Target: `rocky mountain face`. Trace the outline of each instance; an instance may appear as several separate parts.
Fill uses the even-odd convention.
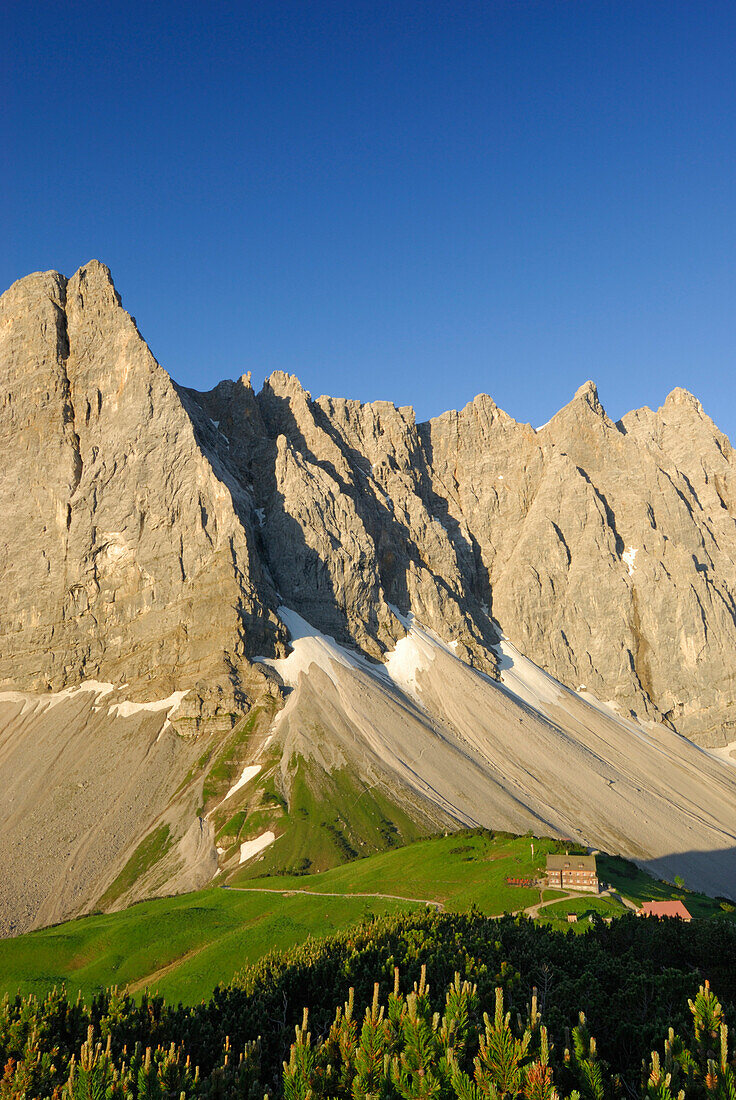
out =
[[[690,394],[675,389],[659,411],[639,410],[615,425],[607,416],[590,382],[541,430],[514,421],[483,394],[462,410],[417,426],[411,408],[311,397],[294,378],[275,373],[255,395],[247,378],[192,397],[220,426],[215,444],[238,477],[253,487],[259,549],[283,601],[321,629],[379,659],[402,633],[390,608],[411,611],[446,640],[456,642],[458,655],[483,670],[493,671],[494,623],[528,656],[570,688],[584,688],[634,714],[663,721],[704,744],[726,744],[736,738],[734,717],[736,636],[736,465],[732,446]]]
[[[106,267],[93,262],[68,280],[51,271],[20,280],[0,300],[1,453],[0,508],[4,518],[0,554],[5,596],[0,613],[0,685],[54,692],[88,678],[128,684],[132,698],[162,698],[184,684],[199,685],[210,699],[215,688],[223,711],[236,710],[241,692],[240,667],[245,656],[257,649],[273,650],[286,635],[270,609],[276,598],[253,547],[240,488],[200,449],[190,417],[173,382],[154,359],[119,300]]]
[[[600,405],[594,385],[588,382],[544,428],[536,431],[511,420],[483,396],[459,414],[449,413],[426,426],[423,437],[436,481],[456,525],[465,525],[480,558],[476,583],[486,593],[495,620],[524,653],[570,687],[584,685],[595,694],[637,714],[663,720],[704,744],[725,744],[734,739],[734,645],[736,641],[736,464],[730,443],[705,414],[696,398],[675,389],[659,411],[639,410],[614,425]]]
[[[6,596],[0,611],[0,685],[53,691],[88,678],[128,684],[133,698],[155,698],[198,684],[211,709],[242,710],[241,666],[254,656],[283,654],[287,636],[275,612],[281,603],[294,608],[316,627],[378,659],[405,633],[391,608],[413,612],[475,666],[493,671],[494,622],[522,651],[570,687],[581,686],[639,715],[656,718],[705,743],[729,743],[734,726],[736,626],[736,464],[731,446],[691,395],[675,389],[659,411],[638,410],[614,425],[588,382],[542,430],[515,422],[483,394],[464,409],[418,425],[410,407],[313,397],[292,377],[276,372],[256,394],[247,376],[203,394],[178,388],[153,357],[116,294],[108,270],[94,261],[68,280],[55,272],[32,275],[15,284],[0,300],[0,367],[2,378],[0,506],[6,518],[0,553]]]
[[[516,724],[532,739],[528,702],[500,706],[501,634],[564,688],[613,704],[622,722],[615,737],[639,738],[644,727],[665,739],[674,730],[707,747],[736,742],[736,462],[731,445],[689,393],[675,389],[657,412],[644,408],[612,423],[590,382],[542,429],[515,422],[487,396],[421,425],[410,407],[311,396],[294,377],[277,372],[256,393],[248,375],[202,394],[176,385],[154,358],[120,301],[107,268],[93,261],[68,279],[54,272],[30,274],[0,297],[0,574],[0,770],[18,767],[24,743],[55,759],[50,700],[91,681],[102,684],[101,713],[118,722],[126,707],[172,700],[143,738],[171,738],[166,788],[147,791],[140,815],[129,815],[110,865],[67,909],[93,904],[163,814],[178,845],[199,819],[212,855],[220,832],[233,846],[248,838],[223,817],[210,819],[225,793],[223,783],[256,753],[252,722],[258,713],[259,749],[272,737],[273,798],[291,799],[297,759],[309,763],[313,794],[338,769],[373,780],[423,828],[468,821],[572,833],[576,825],[545,797],[535,803],[520,776],[545,769],[544,756],[525,759],[512,785],[491,745]],[[462,791],[406,768],[407,740],[390,738],[407,721],[430,754],[458,738],[457,753],[484,727],[483,760]],[[307,665],[292,684],[280,672],[294,642],[293,612],[334,646],[326,674]],[[376,697],[375,680],[413,646],[413,622],[452,653],[429,664]],[[496,716],[496,726],[447,706],[445,679]],[[622,823],[598,834],[638,858],[650,858],[643,824],[634,842]],[[367,710],[362,712],[333,665],[357,659]],[[609,762],[622,751],[589,712],[575,736],[604,738]],[[186,847],[173,849],[159,887],[181,880]],[[543,714],[543,722],[569,732],[570,709]],[[730,798],[730,765],[717,765],[725,806]],[[384,713],[379,752],[367,715]],[[115,722],[105,725],[107,752],[115,752]],[[729,847],[729,828],[708,846]],[[206,777],[221,751],[219,781]],[[207,751],[176,746],[195,737]],[[657,745],[641,766],[657,767]],[[594,835],[595,817],[579,811]]]

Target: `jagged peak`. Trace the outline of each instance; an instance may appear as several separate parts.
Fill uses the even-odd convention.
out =
[[[52,269],[30,273],[15,281],[1,297],[8,300],[26,292],[52,284],[59,288],[63,305],[65,296],[82,293],[102,302],[106,302],[121,306],[121,299],[115,287],[110,269],[103,263],[95,258],[82,265],[69,279],[57,270]]]
[[[644,431],[651,440],[657,438],[657,433],[668,424],[677,427],[683,414],[693,429],[699,427],[716,436],[720,441],[718,445],[722,447],[724,443],[731,447],[729,438],[722,431],[705,410],[700,400],[689,391],[682,387],[675,387],[668,395],[663,404],[653,411],[648,405],[632,410],[623,417],[621,423],[626,432],[634,430]]]
[[[80,266],[73,277],[82,280],[94,280],[99,279],[104,282],[114,285],[111,272],[108,266],[95,258],[92,258],[86,263]]]
[[[592,380],[588,380],[578,388],[571,400],[556,413],[552,417],[547,423],[536,429],[537,433],[553,425],[567,421],[571,416],[575,418],[591,413],[600,420],[612,424],[607,415],[605,410],[600,401],[596,384]]]
[[[115,287],[110,270],[107,266],[96,259],[93,259],[81,266],[67,282],[67,296],[69,300],[80,295],[86,305],[92,302],[100,306],[122,306],[121,298]]]
[[[600,401],[596,383],[591,380],[586,380],[576,391],[573,397],[553,415],[549,423],[567,410],[571,409],[584,404],[598,414],[606,414]]]
[[[605,410],[600,402],[596,384],[592,380],[588,380],[578,388],[570,402],[559,412],[561,413],[568,409],[580,408],[582,406],[586,407],[599,416],[605,417]]]
[[[427,423],[440,423],[446,420],[456,420],[461,417],[472,416],[476,414],[481,407],[493,415],[497,412],[503,412],[489,394],[485,392],[480,392],[460,409],[454,408],[445,410],[430,419]]]
[[[487,392],[481,392],[474,397],[473,400],[464,407],[463,411],[477,408],[482,406],[489,410],[503,412],[492,397]]]
[[[730,454],[732,445],[729,437],[718,426],[703,406],[700,400],[687,390],[681,387],[675,387],[667,397],[664,404],[658,411],[659,415],[676,410],[685,410],[685,415],[689,415],[694,429],[704,430],[709,434],[715,436],[719,441],[718,446],[722,451],[725,444]]]
[[[263,382],[263,390],[268,390],[280,397],[303,397],[310,401],[311,393],[304,388],[297,376],[277,369]]]
[[[665,408],[675,406],[689,406],[699,413],[703,413],[703,407],[700,401],[690,392],[682,387],[676,387],[668,394],[663,407]]]
[[[571,403],[580,401],[584,401],[597,410],[602,410],[602,406],[600,402],[596,383],[592,380],[588,380],[579,387],[574,396]]]
[[[0,296],[0,302],[8,304],[27,293],[32,292],[34,287],[56,287],[62,298],[68,281],[61,273],[53,269],[30,273],[14,281]]]

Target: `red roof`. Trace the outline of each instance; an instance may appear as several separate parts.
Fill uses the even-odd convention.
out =
[[[669,917],[677,917],[686,920],[692,920],[691,915],[681,900],[671,900],[669,901],[651,901],[644,904],[639,913],[644,916]]]

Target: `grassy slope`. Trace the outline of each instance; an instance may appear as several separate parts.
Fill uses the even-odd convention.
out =
[[[464,910],[475,904],[485,913],[494,914],[521,909],[534,903],[540,897],[537,890],[505,885],[507,877],[528,878],[544,868],[546,852],[555,850],[555,841],[534,840],[535,856],[531,857],[531,839],[466,833],[426,840],[339,866],[321,874],[302,877],[280,877],[248,881],[243,873],[236,873],[229,881],[234,886],[260,886],[276,890],[295,889],[342,893],[375,891],[441,902],[449,909]]]
[[[554,927],[568,926],[567,913],[575,913],[578,918],[578,923],[572,925],[572,930],[578,933],[585,931],[587,920],[594,912],[605,918],[614,917],[621,914],[623,910],[622,905],[613,898],[592,896],[566,899],[545,907],[539,914],[539,920]]]
[[[278,839],[260,859],[238,872],[238,877],[260,877],[265,874],[317,872],[374,852],[397,847],[417,839],[424,831],[398,804],[378,788],[368,788],[345,769],[337,769],[329,773],[296,757],[288,807],[274,784],[273,770],[261,779],[261,809],[247,815],[237,838],[238,842],[257,836],[267,828],[274,828]]]
[[[111,983],[156,989],[169,1000],[194,1003],[208,996],[218,982],[228,982],[238,969],[274,948],[284,948],[350,926],[370,912],[381,914],[417,906],[410,903],[372,897],[311,897],[297,891],[343,894],[391,894],[441,902],[449,910],[463,911],[474,905],[488,915],[519,910],[540,900],[539,891],[505,885],[506,877],[526,878],[543,868],[546,854],[557,846],[552,840],[535,840],[532,860],[530,838],[461,833],[419,842],[342,865],[317,875],[249,879],[243,871],[234,876],[231,889],[210,888],[196,893],[142,903],[118,913],[87,917],[0,943],[0,992],[40,992],[64,980],[73,993],[79,988],[87,995]],[[636,903],[653,898],[683,897],[694,916],[724,915],[718,902],[657,882],[621,859],[600,857],[601,876]],[[562,927],[570,910],[583,915],[594,909],[611,916],[624,910],[615,899],[588,897],[561,901],[542,910],[539,918]],[[580,919],[571,929],[583,932],[588,922]],[[543,891],[545,900],[556,895]]]
[[[162,824],[149,833],[138,846],[118,876],[99,900],[99,907],[103,909],[113,905],[137,880],[168,852],[173,843],[168,825]]]
[[[134,990],[149,986],[171,1001],[193,1003],[209,996],[217,982],[229,980],[241,966],[255,961],[272,948],[285,948],[304,941],[310,935],[321,937],[360,921],[369,913],[385,914],[413,906],[396,903],[346,898],[314,899],[296,895],[275,899],[266,894],[229,892],[214,888],[186,895],[142,903],[117,913],[86,917],[11,940],[0,941],[0,992],[42,992],[64,981],[72,994],[80,988],[85,996],[109,985],[129,986]]]
[[[322,936],[360,920],[367,912],[384,913],[417,906],[379,898],[312,897],[280,891],[307,890],[339,893],[386,893],[444,902],[448,908],[463,910],[474,904],[488,914],[522,908],[538,899],[538,892],[504,885],[506,875],[521,877],[533,872],[529,840],[461,834],[424,841],[356,861],[317,875],[249,880],[241,873],[241,886],[265,888],[269,893],[216,889],[142,903],[117,913],[87,917],[0,943],[0,992],[41,991],[64,980],[71,991],[89,993],[110,984],[141,986],[146,983],[170,999],[195,1002],[208,995],[218,982],[227,982],[239,968],[270,950],[302,942],[308,935]],[[541,865],[553,842],[535,841],[536,862]]]

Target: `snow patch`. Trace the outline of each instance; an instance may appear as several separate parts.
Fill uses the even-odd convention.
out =
[[[365,657],[342,646],[333,637],[321,633],[294,611],[283,606],[278,608],[278,615],[289,631],[292,653],[282,659],[260,658],[254,659],[273,668],[289,686],[296,686],[301,674],[315,664],[320,668],[337,684],[339,679],[335,666],[353,669],[370,675],[386,684],[387,681],[417,700],[419,691],[417,678],[419,674],[429,668],[437,650],[441,649],[457,659],[454,652],[458,642],[445,643],[429,629],[419,626],[412,614],[404,615],[395,606],[388,604],[389,608],[408,632],[387,655],[383,664],[376,664]],[[275,719],[274,730],[288,709],[288,704]]]
[[[384,493],[378,493],[379,496],[382,496],[386,506],[391,512],[395,512],[395,505],[393,500],[387,493],[383,492]]]
[[[543,704],[557,704],[563,693],[562,685],[527,658],[506,638],[502,637],[501,641],[492,647],[497,655],[502,684],[513,694],[526,703],[536,709],[542,708]]]
[[[254,511],[257,518],[259,522],[259,526],[263,528],[265,521],[265,509],[261,508],[254,509]]]
[[[289,630],[292,653],[281,659],[262,658],[260,662],[268,665],[278,672],[284,682],[290,686],[296,687],[301,674],[315,664],[325,672],[336,684],[337,680],[333,670],[334,665],[365,670],[368,665],[366,660],[348,651],[331,636],[323,634],[311,625],[296,612],[282,605],[277,610],[279,617]]]
[[[586,689],[578,689],[577,694],[589,704],[600,711],[604,712],[621,721],[621,714],[616,704],[612,701],[601,700]]]
[[[395,506],[391,497],[388,493],[375,478],[370,478],[371,486],[376,497],[391,511],[395,511]]]
[[[239,863],[241,864],[252,858],[273,843],[276,838],[274,833],[269,830],[252,840],[243,842],[240,846],[240,852]]]
[[[209,418],[210,422],[224,441],[229,448],[229,442],[228,438],[220,429],[220,421],[215,419]]]
[[[394,684],[415,699],[419,698],[418,674],[429,669],[435,656],[430,647],[417,631],[413,630],[397,642],[395,648],[387,656],[384,667],[389,677]]]
[[[9,703],[22,704],[21,716],[35,709],[39,701],[38,699],[24,693],[16,691],[5,691],[0,693],[0,703],[6,702]]]
[[[92,692],[98,699],[115,691],[115,686],[111,683],[89,680],[54,693],[49,693],[38,695],[16,691],[10,691],[0,692],[0,702],[22,703],[21,715],[39,708],[48,710],[57,705],[74,698],[85,692]]]
[[[42,696],[43,699],[49,699],[48,706],[53,706],[65,699],[71,698],[81,692],[91,692],[100,697],[107,695],[115,690],[114,684],[92,680],[88,681],[84,681],[78,685],[65,689],[60,692],[46,696]]]
[[[404,616],[395,605],[388,604],[389,608],[409,633],[397,642],[395,648],[387,654],[383,668],[394,685],[418,701],[420,693],[418,682],[419,673],[427,671],[433,663],[437,650],[441,650],[460,660],[456,656],[457,641],[446,643],[429,629],[419,625],[412,613]]]
[[[505,637],[493,648],[499,657],[499,669],[503,686],[514,696],[554,722],[559,722],[553,711],[551,716],[547,708],[551,705],[573,717],[571,706],[574,699],[578,699],[609,719],[613,719],[620,729],[646,743],[660,753],[666,754],[667,750],[658,743],[657,738],[661,728],[654,723],[644,723],[623,717],[615,702],[600,700],[587,690],[571,691],[524,656]]]
[[[733,755],[736,748],[736,740],[723,747],[717,748],[712,748],[707,750],[708,754],[714,757],[720,761],[725,762],[731,766],[736,768],[736,756]]]
[[[635,559],[638,552],[638,548],[632,547],[627,547],[622,554],[622,561],[626,564],[629,576],[633,576],[635,564]]]
[[[260,772],[262,766],[259,764],[245,766],[241,775],[237,782],[229,789],[223,800],[223,802],[229,798]]]
[[[640,723],[623,718],[615,702],[601,700],[588,691],[585,685],[580,685],[577,691],[571,691],[525,656],[504,637],[493,649],[499,658],[499,668],[502,683],[509,692],[544,715],[548,716],[547,706],[553,705],[569,714],[571,701],[576,697],[607,717],[615,719],[620,726],[644,739],[648,739]]]
[[[129,717],[142,711],[158,712],[167,710],[167,723],[169,713],[178,707],[188,692],[188,689],[183,691],[177,691],[165,699],[146,702],[134,702],[126,700],[118,703],[114,703],[110,705],[108,713],[116,717]]]

